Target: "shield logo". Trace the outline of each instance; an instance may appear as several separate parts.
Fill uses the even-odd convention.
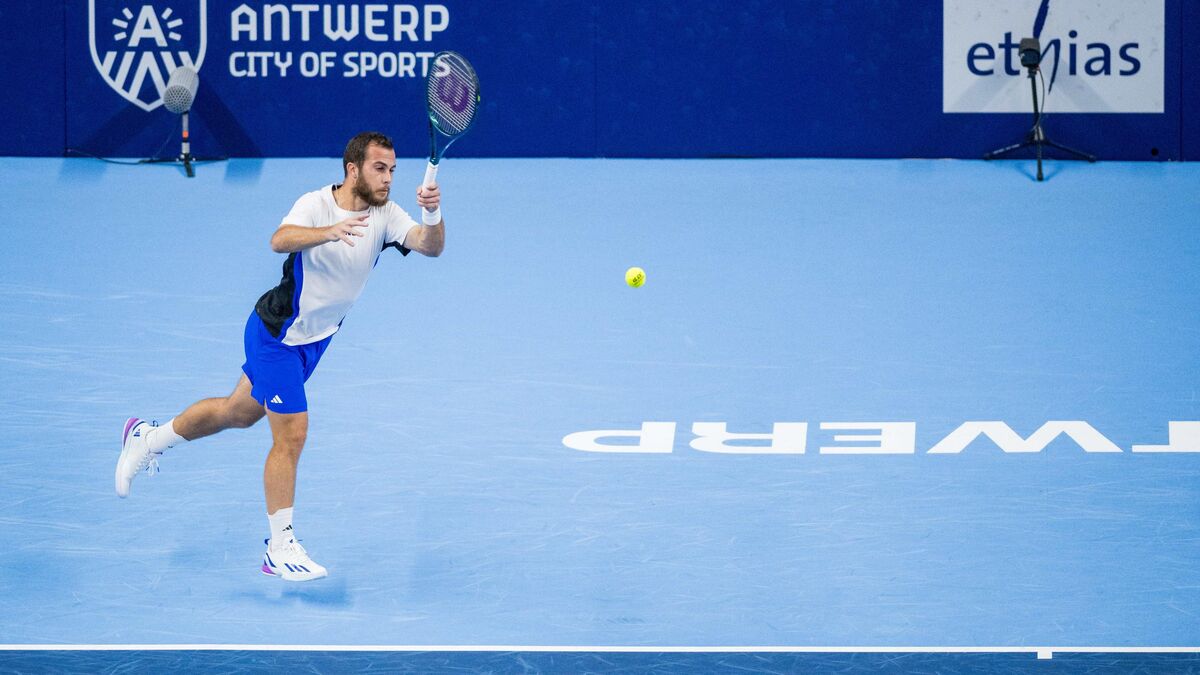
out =
[[[91,56],[98,71],[107,84],[127,100],[148,112],[163,104],[162,95],[171,73],[179,66],[191,66],[199,72],[206,52],[207,14],[206,0],[89,0],[89,39]]]

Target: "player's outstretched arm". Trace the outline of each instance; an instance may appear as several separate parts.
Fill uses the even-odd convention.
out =
[[[435,184],[428,187],[421,186],[417,188],[417,201],[422,210],[422,219],[426,224],[410,228],[405,237],[404,246],[409,249],[431,257],[438,257],[444,249],[445,237],[444,221],[441,216],[440,207],[440,188]]]
[[[351,246],[355,245],[352,238],[364,236],[357,228],[368,227],[365,214],[344,220],[328,227],[313,228],[286,224],[279,227],[272,236],[270,243],[272,250],[278,253],[286,253],[297,252],[323,244],[340,240]]]

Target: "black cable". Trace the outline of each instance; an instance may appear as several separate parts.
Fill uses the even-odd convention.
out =
[[[141,161],[120,161],[98,156],[84,151],[73,148],[66,148],[65,152],[68,156],[72,154],[94,159],[97,159],[107,163],[130,166],[136,166],[144,163]]]
[[[1041,126],[1045,112],[1046,90],[1044,76],[1042,71],[1039,67],[1036,72],[1041,83],[1042,94],[1040,102],[1035,102],[1037,112],[1035,118],[1034,123],[1030,130],[1036,137],[1037,129]]]
[[[1042,88],[1042,98],[1041,105],[1039,109],[1039,115],[1038,120],[1040,125],[1044,118],[1046,109],[1047,93],[1044,75],[1040,67],[1038,73]]]
[[[134,167],[148,163],[148,160],[139,160],[135,162],[123,162],[119,160],[111,160],[106,157],[102,157],[97,155],[93,155],[87,151],[76,148],[67,148],[66,153],[68,155],[74,154],[89,157],[93,160],[99,160],[103,162],[107,162],[111,165],[118,165],[130,167]],[[156,157],[161,154],[163,149],[166,148],[171,139],[175,137],[175,130],[171,130],[154,155]]]
[[[85,151],[74,148],[66,148],[66,155],[75,154],[113,164],[131,166],[156,163],[165,163],[170,161],[174,161],[175,158],[161,158],[159,157],[171,140],[179,134],[181,119],[179,124],[169,132],[167,136],[156,152],[152,155],[150,159],[143,159],[135,161],[126,161],[116,160],[95,155]],[[192,163],[196,163],[195,159]]]

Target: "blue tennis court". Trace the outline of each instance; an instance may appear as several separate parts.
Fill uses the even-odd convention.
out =
[[[291,585],[258,573],[266,527],[261,480],[270,434],[265,422],[167,450],[159,476],[138,478],[127,501],[115,497],[112,480],[122,424],[129,415],[166,420],[199,397],[228,395],[240,376],[242,326],[258,295],[278,282],[281,260],[266,241],[298,195],[341,178],[337,159],[242,160],[200,165],[194,180],[172,167],[128,167],[81,159],[0,159],[0,196],[8,207],[7,242],[0,250],[0,377],[5,383],[0,448],[0,670],[349,669],[565,672],[797,671],[861,667],[882,671],[1188,672],[1200,669],[1200,422],[1196,422],[1200,297],[1200,170],[1191,164],[1049,163],[1046,183],[1031,181],[1032,161],[456,159],[442,171],[448,245],[436,260],[388,250],[308,386],[311,426],[299,473],[295,525],[305,547],[331,571],[323,581]],[[401,159],[394,198],[408,210],[424,161]],[[646,286],[629,289],[622,276],[632,264],[646,268]]]

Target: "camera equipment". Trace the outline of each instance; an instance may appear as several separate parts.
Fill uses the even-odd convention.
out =
[[[984,155],[985,160],[994,159],[1015,150],[1035,145],[1037,158],[1037,181],[1044,181],[1042,164],[1043,146],[1053,147],[1082,159],[1092,162],[1096,162],[1096,157],[1087,153],[1067,147],[1046,138],[1042,128],[1042,111],[1039,107],[1037,80],[1040,74],[1041,50],[1039,40],[1035,38],[1021,38],[1018,49],[1021,64],[1028,69],[1028,77],[1031,83],[1034,117],[1034,123],[1024,141],[995,150]],[[1044,110],[1044,96],[1041,106]]]
[[[1022,38],[1019,43],[1018,50],[1021,62],[1024,67],[1030,68],[1034,68],[1040,65],[1041,55],[1041,50],[1039,42],[1037,38]]]

